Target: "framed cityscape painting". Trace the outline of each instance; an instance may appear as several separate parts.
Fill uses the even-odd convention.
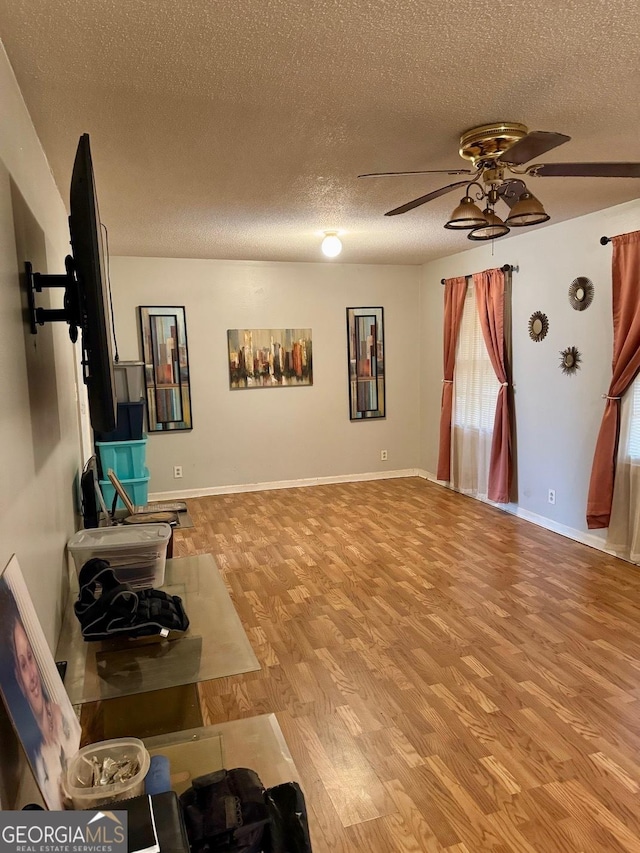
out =
[[[184,307],[150,306],[140,306],[139,311],[145,375],[148,432],[156,432],[192,429],[192,419],[185,311]]]
[[[385,417],[385,375],[384,352],[384,324],[382,307],[365,307],[361,308],[347,308],[347,325],[348,349],[350,416],[351,420],[362,420]]]
[[[228,329],[228,351],[230,386],[231,390],[254,388],[309,386],[313,384],[312,333],[310,329]]]

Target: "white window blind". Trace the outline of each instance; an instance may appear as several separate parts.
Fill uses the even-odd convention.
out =
[[[634,380],[633,386],[629,391],[632,395],[632,403],[628,451],[628,457],[632,460],[640,463],[640,376]]]
[[[497,395],[500,387],[487,351],[476,306],[473,285],[469,284],[466,295],[457,346],[454,377],[454,403],[453,422],[455,426],[491,433],[493,430],[496,408]]]

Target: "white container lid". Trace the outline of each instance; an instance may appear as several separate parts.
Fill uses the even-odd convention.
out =
[[[107,548],[111,550],[123,549],[146,544],[163,544],[171,538],[171,525],[164,523],[155,524],[123,525],[112,527],[81,530],[75,533],[68,542],[68,547],[71,552],[84,550],[92,551],[98,548]]]

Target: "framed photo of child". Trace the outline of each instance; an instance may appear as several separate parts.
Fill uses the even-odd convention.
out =
[[[10,718],[20,740],[45,802],[49,810],[63,809],[62,778],[69,760],[79,750],[81,730],[52,656],[17,560],[15,554],[0,575],[0,691]]]

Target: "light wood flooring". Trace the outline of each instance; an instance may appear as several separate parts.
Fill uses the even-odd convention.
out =
[[[213,553],[262,666],[262,671],[204,683],[199,688],[206,724],[274,711],[288,742],[306,794],[315,853],[408,851],[566,853],[640,850],[640,569],[424,480],[411,478],[202,498],[188,502],[195,528],[176,533],[175,555]]]

